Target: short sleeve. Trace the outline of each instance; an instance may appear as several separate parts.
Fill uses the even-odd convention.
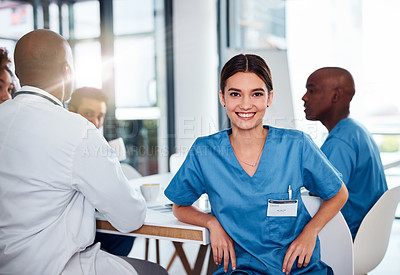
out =
[[[182,165],[169,184],[165,191],[165,196],[173,202],[179,205],[186,206],[191,205],[205,192],[204,183],[204,179],[198,155],[201,154],[197,139],[191,148],[188,153],[185,160]]]
[[[331,138],[325,142],[321,148],[321,149],[336,169],[338,169],[343,176],[343,182],[347,185],[351,176],[351,171],[353,171],[356,164],[356,154],[352,148],[346,143],[339,139],[335,138]]]
[[[319,149],[307,134],[304,134],[303,153],[302,151],[303,177],[304,185],[309,191],[325,200],[329,199],[338,193],[342,185],[342,176],[330,162],[320,149]]]

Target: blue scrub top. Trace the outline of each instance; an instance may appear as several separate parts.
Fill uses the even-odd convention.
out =
[[[270,126],[263,126],[269,131],[257,170],[251,178],[241,166],[234,153],[228,136],[232,129],[225,130],[209,136],[198,138],[191,148],[183,164],[172,180],[165,191],[165,195],[176,204],[185,206],[191,205],[204,193],[208,194],[212,212],[234,242],[237,261],[237,270],[243,270],[250,274],[281,274],[282,266],[285,253],[291,243],[301,232],[303,228],[311,218],[302,201],[300,190],[303,186],[323,199],[329,199],[338,193],[342,184],[341,176],[315,144],[309,136],[299,131],[275,128]],[[288,188],[290,184],[293,191],[293,199],[298,200],[297,217],[267,217],[268,199],[279,200],[283,199],[288,200]],[[327,266],[320,260],[319,241],[318,239],[309,266],[298,269],[295,262],[291,274],[303,274],[307,273],[318,274],[327,274]],[[215,274],[224,274],[222,265]]]
[[[374,140],[367,130],[353,119],[348,118],[340,121],[331,131],[321,148],[330,161],[340,172],[343,176],[343,181],[347,187],[349,194],[348,200],[341,211],[348,225],[354,239],[362,220],[369,210],[387,189],[388,189],[379,150]]]

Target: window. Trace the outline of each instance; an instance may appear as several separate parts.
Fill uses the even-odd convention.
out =
[[[75,71],[76,74],[75,85],[77,88],[85,86],[89,86],[99,88],[101,88],[102,84],[102,74],[101,70],[102,66],[101,53],[101,47],[99,41],[87,41],[77,42],[74,47]]]
[[[262,48],[272,48],[287,49],[291,89],[296,127],[310,134],[318,145],[322,144],[328,133],[324,126],[317,122],[305,120],[302,97],[305,92],[305,84],[308,77],[316,69],[327,66],[343,67],[351,72],[356,82],[356,93],[351,104],[351,116],[365,125],[373,135],[381,151],[383,164],[400,159],[399,141],[400,131],[400,95],[397,82],[400,71],[400,41],[393,29],[400,24],[400,3],[394,0],[378,1],[346,0],[290,0],[286,1],[268,0],[262,1],[237,0],[227,1],[229,22],[227,47],[242,51],[249,51]],[[274,104],[278,99],[280,90],[275,90]],[[279,41],[272,43],[265,43],[265,41]],[[272,70],[273,78],[278,76]]]
[[[117,38],[115,42],[115,60],[116,86],[116,108],[137,107],[149,107],[156,106],[157,102],[157,99],[155,83],[155,63],[154,40],[152,36],[138,37],[131,37]],[[132,119],[135,119],[135,114],[132,114]]]
[[[286,49],[285,32],[285,2],[281,0],[235,0],[228,3],[231,3],[229,21],[231,25],[230,30],[230,47],[237,49]]]
[[[115,110],[117,120],[107,125],[107,129],[115,127],[117,134],[124,138],[128,152],[128,157],[126,161],[133,165],[144,175],[151,173],[166,172],[168,160],[168,152],[165,141],[167,120],[160,115],[166,111],[166,84],[164,34],[164,1],[113,0],[113,18],[105,18],[114,22],[114,33],[107,35],[114,39],[114,56],[105,58],[102,54],[106,49],[102,49],[100,38],[101,33],[100,18],[100,1],[91,1],[68,2],[56,4],[52,0],[48,7],[49,15],[44,17],[47,11],[46,7],[33,9],[31,5],[14,1],[0,1],[0,15],[2,27],[0,31],[0,42],[2,47],[6,46],[11,56],[17,40],[24,34],[32,30],[36,26],[40,28],[44,25],[59,33],[69,40],[74,56],[76,76],[75,87],[90,86],[101,88],[107,77],[114,81],[115,93],[115,106],[109,106],[109,111]],[[105,75],[101,69],[105,67],[113,68],[115,75]],[[166,154],[159,154],[161,146]],[[34,18],[38,19],[35,26]]]
[[[154,8],[153,1],[131,0],[114,0],[114,34],[118,36],[121,35],[152,32],[154,31]]]
[[[74,32],[74,39],[95,38],[100,37],[100,23],[99,2],[97,1],[86,1],[82,2],[73,3]]]
[[[16,40],[24,34],[29,31],[33,30],[33,10],[31,5],[20,2],[8,1],[2,1],[0,4],[0,14],[1,22],[0,37],[4,38],[8,40]]]

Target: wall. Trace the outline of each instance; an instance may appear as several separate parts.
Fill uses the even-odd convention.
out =
[[[217,19],[216,9],[217,5],[215,0],[175,0],[173,8],[174,40],[175,96],[176,145],[177,152],[186,152],[197,137],[210,134],[218,131],[218,64],[217,41]]]

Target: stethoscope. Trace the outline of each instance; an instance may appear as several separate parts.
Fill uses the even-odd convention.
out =
[[[38,96],[43,98],[51,102],[56,105],[63,107],[61,104],[49,97],[40,93],[28,91],[21,91],[16,93],[15,93],[13,97],[14,98],[19,95],[22,94],[26,94]]]

